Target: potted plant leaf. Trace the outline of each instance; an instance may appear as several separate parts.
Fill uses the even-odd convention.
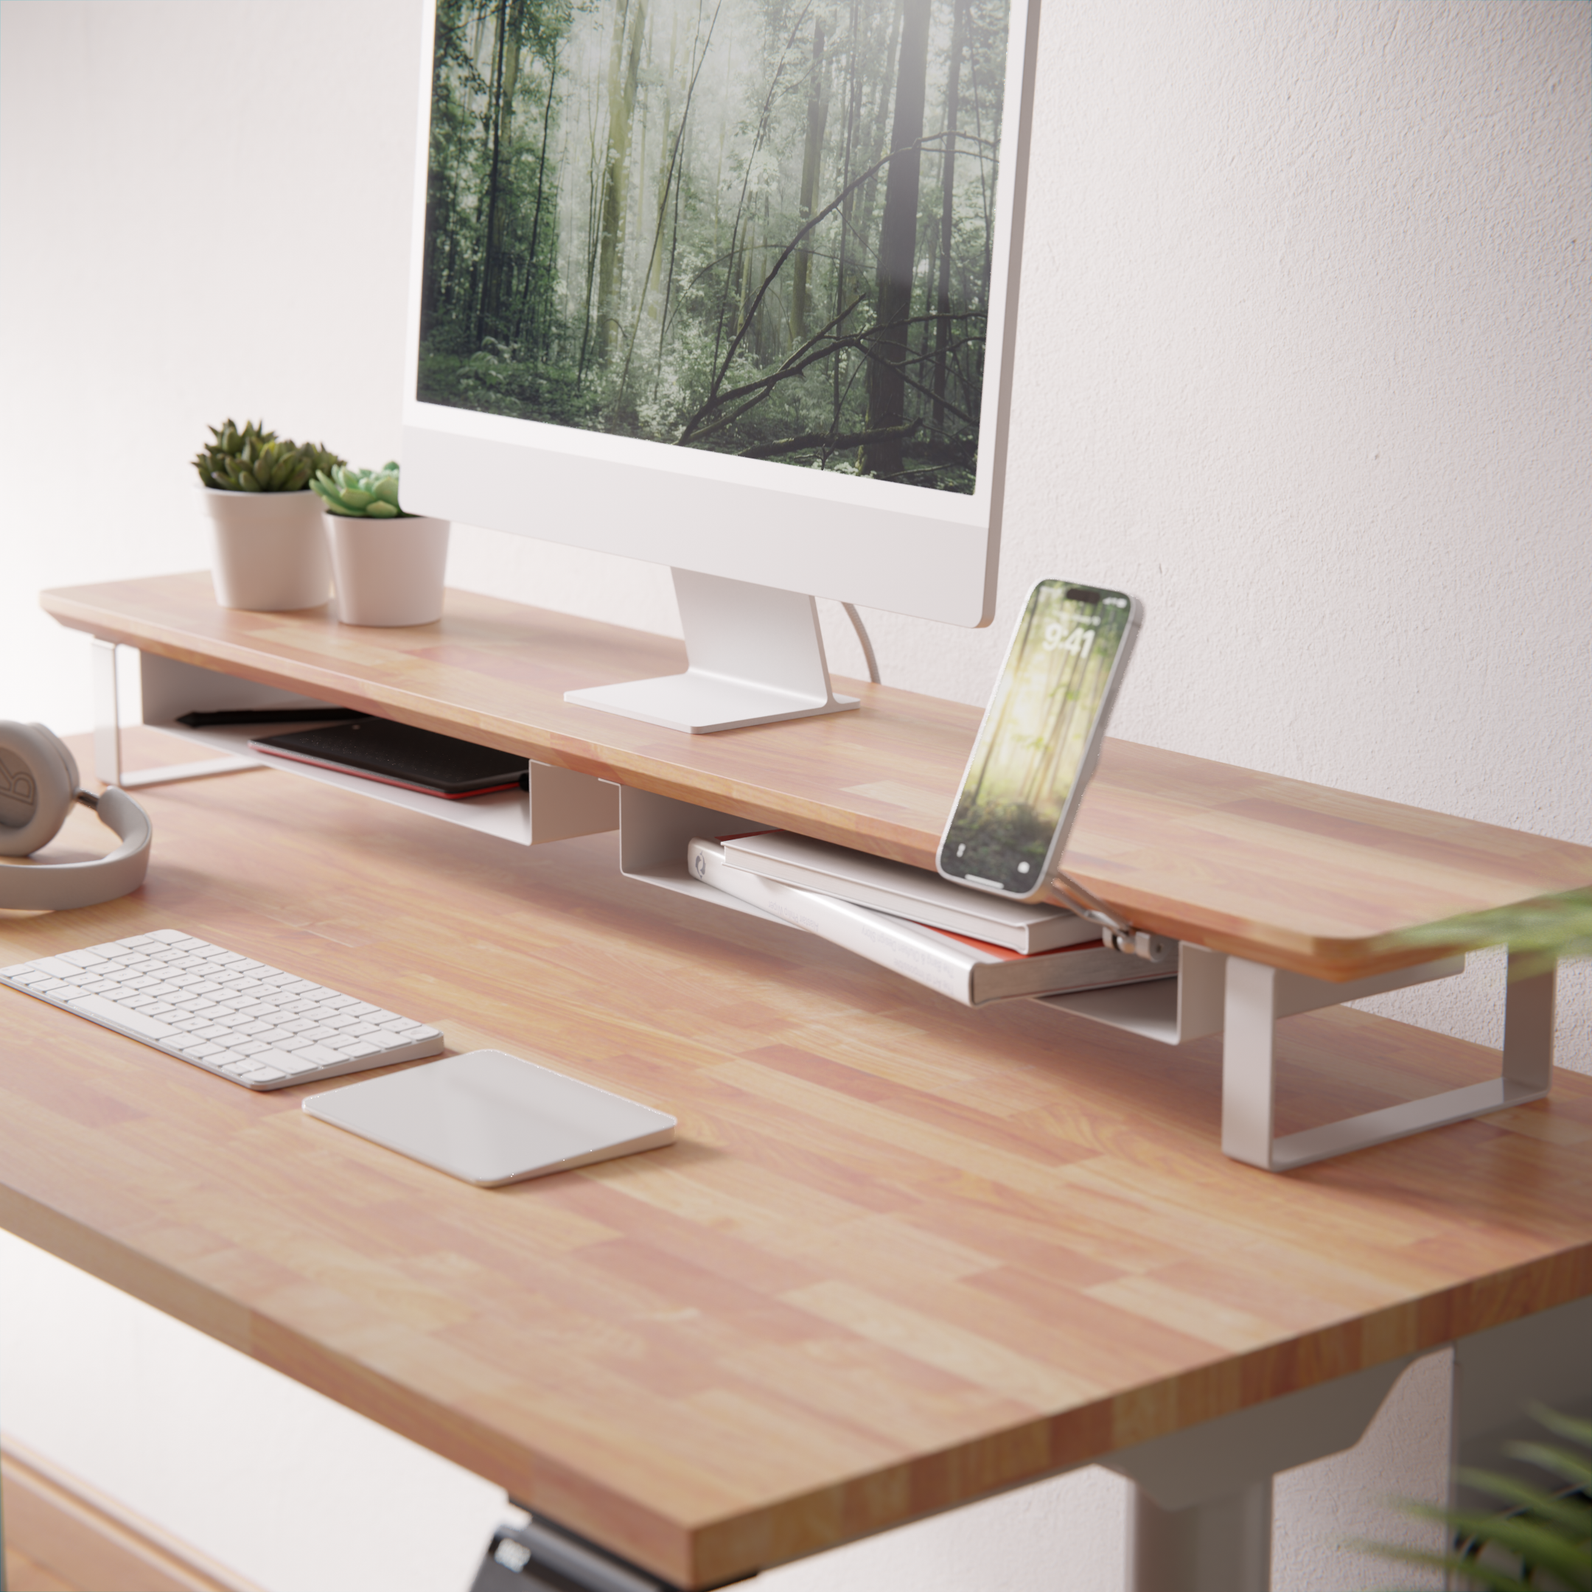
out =
[[[340,463],[317,473],[311,484],[325,506],[335,577],[339,620],[350,625],[391,627],[428,624],[441,617],[450,522],[406,513],[399,504],[399,465],[390,461],[378,470],[355,470]]]
[[[1592,1592],[1592,1422],[1540,1407],[1533,1409],[1534,1418],[1562,1441],[1508,1444],[1505,1452],[1549,1474],[1547,1485],[1530,1483],[1519,1476],[1469,1470],[1458,1473],[1471,1489],[1498,1499],[1506,1506],[1494,1514],[1473,1510],[1448,1511],[1414,1503],[1402,1505],[1407,1512],[1445,1523],[1451,1547],[1441,1555],[1378,1543],[1359,1544],[1384,1557],[1444,1570],[1445,1585],[1499,1592]]]
[[[212,568],[217,602],[224,607],[257,611],[295,610],[324,604],[330,595],[330,572],[319,500],[308,487],[315,472],[339,467],[343,461],[320,446],[295,444],[252,422],[239,429],[230,418],[222,427],[211,427],[212,440],[193,459],[212,526]]]

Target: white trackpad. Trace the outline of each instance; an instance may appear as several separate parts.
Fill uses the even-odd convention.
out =
[[[676,1118],[499,1050],[479,1050],[431,1061],[421,1066],[306,1097],[301,1104],[307,1113],[471,1183],[488,1187],[565,1170],[674,1142]]]

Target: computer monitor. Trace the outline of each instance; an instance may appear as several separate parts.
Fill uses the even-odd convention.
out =
[[[994,605],[1038,0],[531,0],[433,0],[427,11],[403,453],[404,503],[417,512],[672,566],[689,658],[685,674],[570,691],[569,699],[680,730],[707,731],[854,708],[830,689],[814,596],[968,626],[989,623]]]

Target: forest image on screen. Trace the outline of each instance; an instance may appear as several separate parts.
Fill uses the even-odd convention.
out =
[[[980,728],[954,818],[941,852],[952,871],[1003,882],[1009,873],[1037,878],[1082,766],[1130,621],[1129,599],[1118,593],[1087,593],[1096,601],[1081,601],[1068,594],[1079,589],[1048,580],[1037,586],[1026,608],[994,698]]]
[[[975,484],[1007,51],[1008,0],[438,0],[432,84],[417,397],[427,402],[966,494]]]

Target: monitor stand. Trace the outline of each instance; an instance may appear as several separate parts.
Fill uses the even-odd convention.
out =
[[[679,731],[705,733],[856,709],[859,699],[832,694],[814,598],[799,593],[676,568],[672,572],[686,644],[688,667],[682,674],[569,691],[565,700]]]

